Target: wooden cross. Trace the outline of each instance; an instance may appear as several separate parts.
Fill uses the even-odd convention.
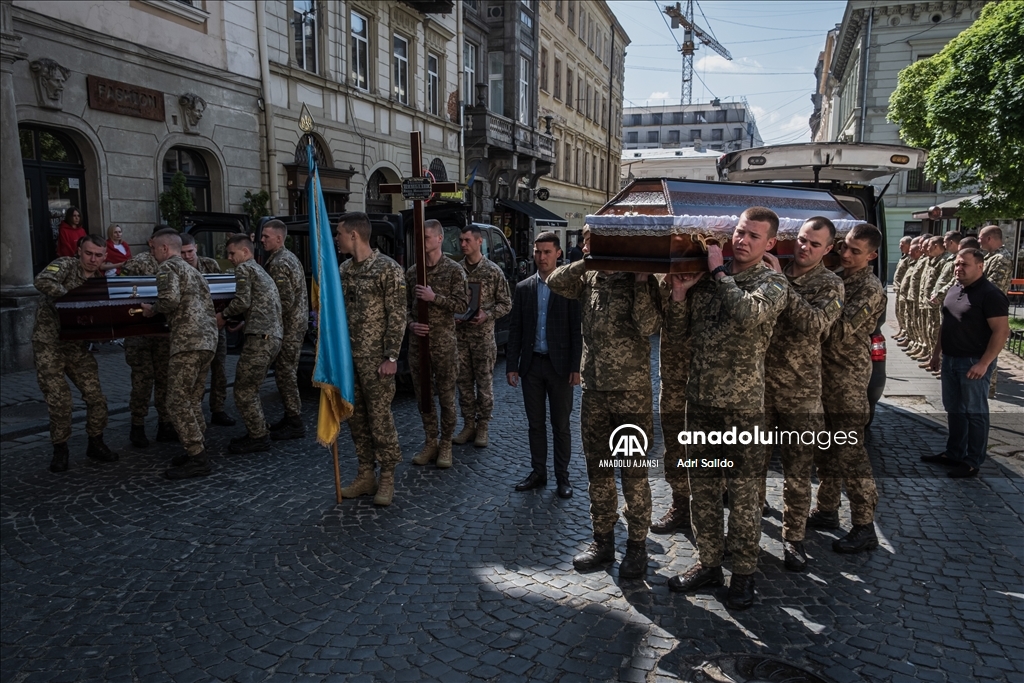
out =
[[[424,204],[435,192],[456,192],[458,187],[456,182],[431,182],[425,175],[422,162],[422,151],[421,132],[413,130],[410,134],[410,139],[413,173],[417,175],[398,184],[382,184],[379,190],[381,194],[401,194],[407,199],[413,199],[413,219],[414,241],[417,285],[427,286],[425,255],[424,228],[425,219]],[[433,397],[429,349],[429,336],[418,337],[419,349],[419,375],[421,388],[419,406],[421,413],[429,413],[432,407]],[[418,298],[417,309],[417,320],[420,324],[429,325],[428,302]]]

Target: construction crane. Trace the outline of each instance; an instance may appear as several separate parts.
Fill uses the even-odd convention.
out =
[[[694,23],[694,0],[686,0],[686,8],[684,13],[681,3],[677,2],[674,6],[666,6],[664,11],[672,20],[672,28],[684,27],[684,39],[679,49],[683,56],[683,62],[681,96],[681,104],[687,105],[692,103],[693,55],[697,47],[694,42],[695,37],[726,59],[731,61],[732,57],[729,51],[714,38]]]

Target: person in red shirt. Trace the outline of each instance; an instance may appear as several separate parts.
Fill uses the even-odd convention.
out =
[[[120,275],[120,264],[132,257],[130,247],[122,238],[123,232],[121,227],[117,223],[112,223],[108,228],[106,246],[107,250],[105,262],[102,267],[107,276]]]
[[[57,257],[78,257],[78,246],[81,239],[88,235],[82,224],[82,215],[77,207],[71,206],[65,212],[64,219],[58,227]]]

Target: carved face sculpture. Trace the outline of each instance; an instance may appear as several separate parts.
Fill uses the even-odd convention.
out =
[[[36,75],[41,91],[47,99],[56,102],[60,100],[63,92],[63,85],[69,75],[69,71],[52,59],[42,58],[31,63],[31,69]]]

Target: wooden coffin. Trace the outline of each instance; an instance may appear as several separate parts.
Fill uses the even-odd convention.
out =
[[[792,187],[652,178],[634,180],[595,215],[585,218],[590,230],[590,253],[586,258],[588,269],[634,272],[679,273],[707,271],[706,244],[718,243],[727,259],[731,258],[731,235],[741,213],[749,206],[766,206],[780,216],[780,225],[776,246],[772,251],[784,263],[792,258],[794,242],[802,223],[814,216],[825,216],[837,226],[837,242],[859,221],[829,192]],[[825,264],[828,268],[838,266],[838,255],[828,254]]]
[[[142,314],[142,303],[155,303],[157,298],[156,276],[123,276],[106,278],[94,278],[55,301],[61,326],[61,339],[77,341],[103,341],[125,337],[149,335],[164,335],[168,333],[167,322],[162,314],[146,319]],[[215,308],[218,312],[224,309],[234,297],[235,279],[233,275],[204,275],[210,287]]]

